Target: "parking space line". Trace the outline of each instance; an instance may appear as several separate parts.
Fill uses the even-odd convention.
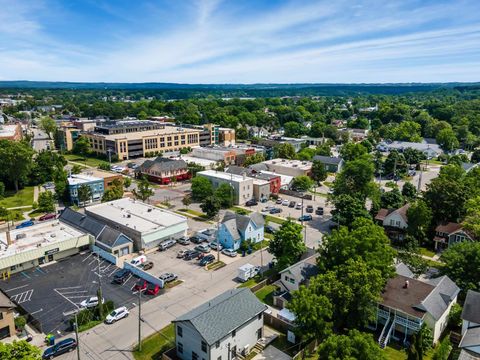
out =
[[[63,295],[75,294],[80,293],[84,293],[89,291],[85,290],[77,290],[79,291],[66,292],[62,292]]]
[[[81,286],[73,286],[71,287],[56,288],[53,290],[61,290],[68,289],[81,288]]]
[[[33,312],[30,312],[30,315],[34,315],[35,314],[43,311],[43,308],[42,308],[38,310]]]
[[[10,297],[10,299],[17,302],[17,304],[19,304],[30,301],[32,295],[34,290],[32,289],[31,289],[24,292],[19,293]]]
[[[113,275],[117,270],[117,268],[116,268],[107,276],[109,277]]]
[[[126,281],[125,280],[124,284],[121,285],[123,286],[128,283],[129,279],[130,280],[132,276],[132,274],[130,274]]]
[[[10,289],[7,289],[4,291],[8,292],[16,290],[29,286],[29,284],[27,284],[22,286],[21,286]]]
[[[53,289],[56,293],[62,297],[73,305],[78,309],[79,308],[77,304],[72,301],[68,298],[66,297],[56,289]]]
[[[31,279],[31,277],[26,274],[26,273],[22,271],[21,274],[27,278],[27,279]]]
[[[93,255],[93,253],[90,253],[86,258],[81,261],[84,262],[89,258],[89,257]]]
[[[101,275],[95,271],[94,270],[94,274],[101,278],[103,276]]]
[[[46,274],[45,270],[44,272],[40,267],[38,267],[34,270],[37,271],[43,274]]]

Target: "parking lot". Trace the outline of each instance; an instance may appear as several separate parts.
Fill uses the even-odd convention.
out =
[[[46,333],[51,332],[64,334],[69,331],[69,319],[82,301],[91,296],[96,296],[100,280],[105,301],[113,300],[115,307],[124,306],[132,308],[137,301],[138,296],[130,290],[138,279],[131,275],[123,285],[111,284],[113,275],[119,268],[89,252],[70,257],[45,267],[33,269],[15,274],[8,280],[0,282],[0,288],[13,300],[41,324],[42,330]],[[144,301],[150,300],[145,296]]]

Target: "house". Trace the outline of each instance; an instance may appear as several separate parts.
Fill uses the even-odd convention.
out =
[[[263,127],[252,126],[248,126],[247,124],[247,129],[249,137],[265,138],[269,136],[269,131]]]
[[[437,143],[430,143],[425,140],[418,143],[414,142],[398,141],[389,141],[381,142],[377,145],[376,149],[382,152],[397,150],[398,152],[402,152],[406,149],[410,148],[421,152],[429,159],[437,157],[444,152]]]
[[[312,277],[318,274],[318,268],[316,263],[317,259],[317,255],[313,255],[290,266],[280,272],[280,279],[274,283],[280,288],[274,295],[273,304],[278,307],[283,309],[290,300],[291,300],[292,292],[299,289],[300,285],[304,285],[308,286],[309,280]]]
[[[133,241],[123,233],[104,224],[87,215],[75,211],[67,207],[62,212],[59,218],[59,220],[71,226],[94,236],[95,240],[95,245],[99,248],[112,254],[118,257],[124,256],[133,253]]]
[[[391,338],[405,343],[408,337],[419,330],[424,324],[431,329],[434,343],[438,341],[443,331],[448,324],[448,318],[451,307],[456,302],[460,288],[447,276],[432,279],[418,280],[408,276],[398,274],[393,278],[389,279],[385,288],[381,295],[382,299],[377,307],[376,322],[373,328],[381,332],[378,341],[382,348],[386,346]]]
[[[473,237],[471,233],[464,229],[462,225],[458,223],[450,222],[445,224],[441,224],[436,227],[434,240],[435,244],[435,249],[442,249],[446,248],[455,243],[467,240],[473,241]]]
[[[379,225],[383,226],[388,237],[395,241],[403,241],[408,224],[407,211],[410,206],[408,203],[398,209],[380,209],[375,218]]]
[[[5,294],[0,291],[0,340],[10,337],[16,334],[14,320],[14,313],[15,305]]]
[[[90,198],[84,202],[86,203],[95,202],[101,200],[103,196],[105,188],[104,187],[104,179],[84,174],[71,174],[68,178],[68,185],[70,198],[71,202],[80,205],[82,202],[79,197],[79,188],[84,185],[88,186],[90,188],[91,194]]]
[[[183,159],[176,160],[160,157],[153,160],[147,160],[140,165],[135,171],[137,176],[145,175],[150,180],[162,184],[168,184],[173,181],[179,181],[191,179],[187,164]]]
[[[235,359],[239,354],[245,357],[263,336],[263,312],[268,308],[247,288],[237,288],[226,292],[190,311],[174,320],[175,334],[176,356],[183,360],[222,360]]]
[[[260,242],[264,240],[264,221],[263,217],[260,213],[256,212],[249,215],[242,215],[228,211],[227,211],[221,223],[217,236],[217,240],[223,247],[236,250],[239,249],[241,242],[249,239],[254,243]]]
[[[464,305],[461,317],[462,319],[462,338],[459,345],[461,352],[458,359],[463,360],[467,360],[480,359],[480,293],[472,290],[469,290],[465,299]]]
[[[326,171],[336,173],[340,171],[343,166],[343,159],[339,157],[333,157],[317,155],[313,157],[313,161],[318,161],[324,164]]]

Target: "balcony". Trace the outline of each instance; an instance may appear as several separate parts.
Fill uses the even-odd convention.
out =
[[[420,329],[422,325],[422,321],[415,321],[409,320],[405,318],[400,316],[396,316],[394,322],[395,320],[395,323],[404,327],[406,327],[415,331],[421,330]]]

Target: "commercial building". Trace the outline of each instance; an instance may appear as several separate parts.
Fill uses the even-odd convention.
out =
[[[136,251],[153,249],[157,247],[160,242],[170,239],[176,239],[186,235],[188,227],[187,218],[172,212],[129,198],[124,198],[112,201],[90,206],[84,209],[87,215],[120,231],[134,241],[134,247]]]
[[[82,172],[81,175],[84,175],[101,179],[103,179],[104,185],[104,190],[106,190],[112,187],[114,181],[117,180],[121,181],[123,183],[124,178],[122,174],[115,173],[98,169],[90,168],[88,168],[88,170]]]
[[[377,145],[376,149],[382,152],[386,152],[394,150],[397,150],[398,152],[402,152],[407,149],[411,149],[419,151],[423,153],[426,157],[430,159],[436,157],[437,157],[443,153],[443,151],[438,144],[429,143],[425,141],[418,143],[414,142],[398,141],[391,142],[382,142]]]
[[[74,142],[79,138],[81,134],[81,130],[72,124],[67,124],[69,125],[64,125],[58,128],[58,134],[57,139],[59,148],[65,151],[69,151],[73,150]]]
[[[18,272],[64,258],[75,254],[93,244],[93,237],[57,220],[41,223],[28,227],[0,233],[0,272],[1,274]]]
[[[16,332],[15,333],[14,314],[15,304],[4,294],[0,290],[0,340],[13,336]]]
[[[187,163],[183,160],[176,160],[160,157],[158,157],[154,160],[147,160],[134,170],[137,175],[145,175],[150,180],[162,184],[168,184],[173,181],[181,181],[190,179],[191,176],[188,170]]]
[[[268,181],[269,185],[269,188],[267,192],[265,188],[260,191],[260,189],[257,189],[257,194],[255,194],[255,187],[254,188],[254,195],[257,200],[261,198],[256,196],[263,192],[265,197],[267,193],[269,194],[278,194],[281,187],[281,179],[280,175],[271,174],[263,173],[256,173],[251,169],[233,165],[227,168],[225,172],[241,176],[245,175],[256,180]],[[260,186],[261,182],[256,182],[257,186]],[[255,186],[255,181],[253,185]]]
[[[89,203],[101,200],[103,196],[105,188],[104,185],[104,179],[97,177],[84,174],[73,174],[68,177],[69,194],[71,202],[80,205],[79,193],[79,189],[82,185],[86,185],[90,187],[91,193],[91,198],[84,203]]]
[[[234,129],[230,128],[219,128],[219,141],[218,143],[223,146],[230,146],[235,145],[236,140],[235,131]]]
[[[253,198],[259,201],[263,199],[264,199],[268,200],[270,196],[271,192],[270,191],[270,182],[266,180],[264,180],[257,178],[253,178]]]
[[[266,304],[261,303],[249,289],[233,289],[226,292],[179,317],[173,322],[175,326],[175,356],[183,360],[198,359],[212,360],[225,359],[236,359],[240,354],[243,359],[263,336],[263,313],[267,308]]]
[[[241,176],[224,172],[212,170],[206,170],[197,173],[197,176],[201,176],[207,178],[212,184],[215,189],[221,184],[227,183],[232,187],[234,199],[233,200],[234,204],[239,205],[243,205],[249,200],[253,199],[253,179],[246,176],[247,175]]]
[[[212,146],[206,147],[198,147],[193,149],[191,155],[194,157],[210,160],[217,162],[224,162],[226,165],[235,164],[236,158],[236,152],[233,150],[228,148]]]
[[[23,132],[22,127],[20,123],[16,123],[18,124],[4,125],[0,125],[0,140],[5,140],[20,141],[23,137]]]
[[[311,174],[312,162],[308,161],[294,160],[290,160],[277,158],[277,159],[268,160],[258,164],[251,166],[251,168],[258,172],[267,171],[272,172],[278,174],[290,176],[295,177],[305,175],[309,176]]]

